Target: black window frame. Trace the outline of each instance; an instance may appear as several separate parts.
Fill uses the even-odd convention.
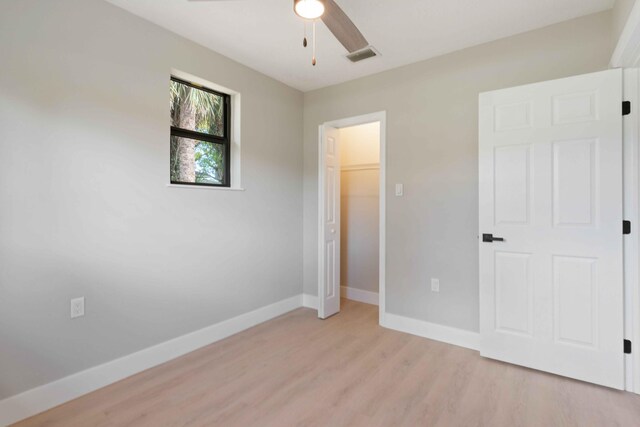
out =
[[[170,183],[177,185],[184,185],[227,188],[231,187],[231,154],[230,131],[230,107],[231,95],[224,93],[171,76],[170,80],[178,83],[222,97],[224,102],[223,109],[223,114],[224,128],[222,137],[214,135],[181,128],[171,125],[170,128],[170,141],[173,136],[181,138],[186,138],[224,145],[224,161],[225,165],[224,178],[224,182],[220,184],[190,182],[172,181],[170,173]]]

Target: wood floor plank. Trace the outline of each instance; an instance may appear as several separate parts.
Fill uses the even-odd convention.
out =
[[[318,319],[314,310],[300,309],[164,364],[136,375],[16,424],[20,427],[41,426],[87,427],[138,426],[168,427],[233,426],[505,426],[545,427],[550,426],[640,426],[640,396],[593,385],[483,358],[474,351],[378,327],[377,307],[343,299],[342,313],[323,321]]]

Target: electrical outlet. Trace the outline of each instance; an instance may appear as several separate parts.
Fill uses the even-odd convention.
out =
[[[71,299],[70,304],[70,315],[71,319],[79,317],[84,316],[85,312],[84,308],[85,302],[85,301],[84,297],[81,297],[77,298]]]
[[[439,292],[440,288],[440,284],[439,279],[435,278],[432,278],[431,281],[431,291],[435,292]]]

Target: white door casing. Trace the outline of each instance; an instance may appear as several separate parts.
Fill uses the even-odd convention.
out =
[[[617,69],[480,94],[479,139],[480,211],[480,309],[481,355],[488,357],[619,389],[624,389],[623,328],[622,143],[622,71]],[[482,242],[484,233],[503,238],[505,241]]]
[[[379,321],[381,325],[385,323],[386,307],[385,301],[386,253],[386,141],[386,111],[381,111],[372,113],[330,121],[319,126],[318,179],[318,293],[318,314],[321,319],[330,316],[330,311],[326,310],[322,296],[326,294],[327,282],[325,278],[326,262],[325,239],[325,225],[324,217],[327,210],[326,204],[327,200],[325,196],[326,186],[325,180],[326,158],[325,154],[326,136],[333,133],[333,138],[338,143],[335,148],[339,154],[339,143],[337,129],[376,122],[380,123],[380,173],[379,192],[380,198],[379,213],[380,217],[379,226]],[[339,284],[339,269],[335,271],[336,275],[335,284]],[[340,209],[338,196],[336,213],[339,217]],[[337,230],[341,229],[338,222]],[[336,188],[340,188],[339,181]],[[336,241],[339,242],[339,234]],[[338,158],[336,164],[340,163]],[[340,194],[336,191],[336,195]]]
[[[321,193],[324,202],[320,220],[322,240],[320,247],[320,277],[324,284],[323,291],[319,296],[318,316],[323,319],[332,316],[340,311],[340,173],[339,142],[339,129],[324,125],[321,141],[320,154],[324,159],[320,177]]]

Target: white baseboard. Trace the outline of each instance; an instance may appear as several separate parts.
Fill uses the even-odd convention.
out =
[[[374,305],[379,306],[379,295],[377,292],[373,292],[345,286],[341,286],[341,297],[351,300]]]
[[[412,318],[389,313],[387,312],[381,320],[380,325],[387,328],[455,345],[475,350],[479,350],[479,345],[480,337],[479,333],[469,331],[428,322]]]
[[[298,295],[187,334],[103,364],[38,387],[0,401],[0,425],[4,426],[37,414],[83,395],[170,360],[225,338],[300,307],[306,302],[309,296]]]
[[[308,308],[314,309],[317,310],[318,308],[318,297],[314,295],[307,294],[303,294],[302,297],[302,306]]]

